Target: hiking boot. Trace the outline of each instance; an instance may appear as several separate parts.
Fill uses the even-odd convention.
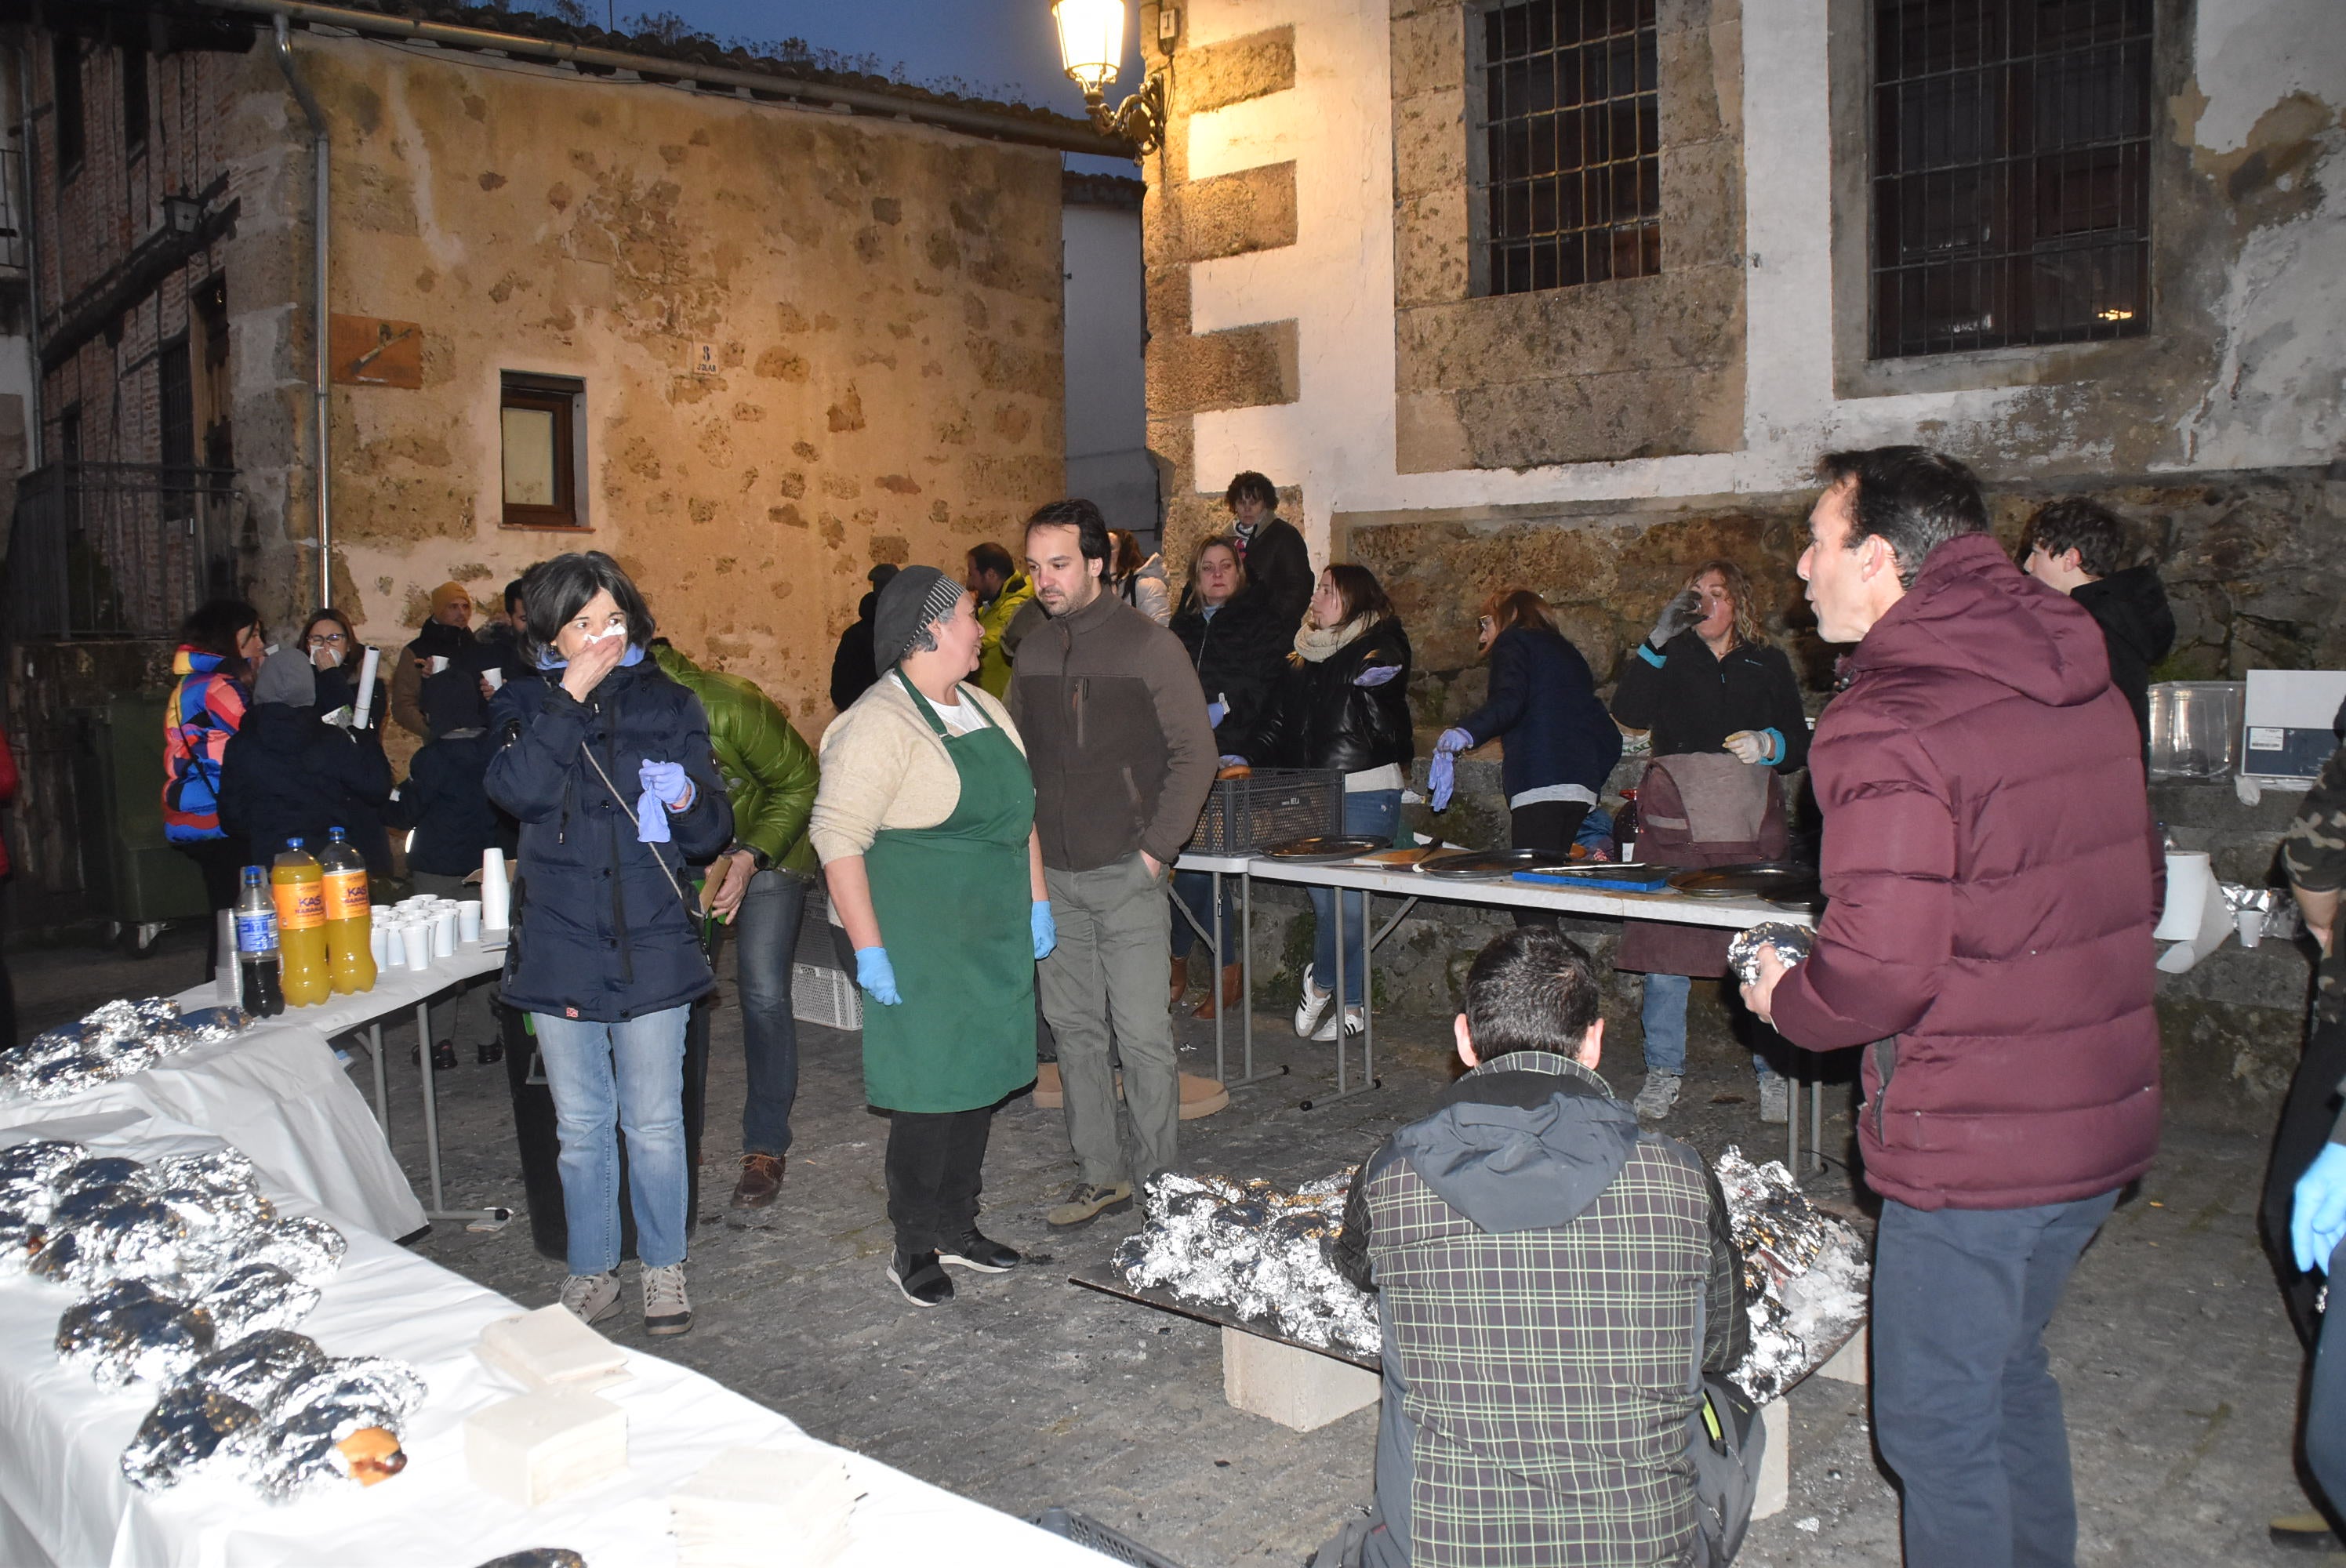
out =
[[[1314,1038],[1322,1014],[1329,1007],[1332,1000],[1332,993],[1319,989],[1314,983],[1313,965],[1307,964],[1303,973],[1301,986],[1301,1000],[1294,1014],[1294,1033],[1300,1037]]]
[[[1188,959],[1187,953],[1170,958],[1168,1009],[1178,1007],[1183,1000],[1188,988]]]
[[[1790,1084],[1789,1080],[1780,1074],[1770,1074],[1761,1076],[1760,1082],[1760,1118],[1763,1124],[1783,1125],[1789,1122]]]
[[[918,1307],[933,1308],[954,1299],[954,1287],[941,1265],[938,1252],[931,1251],[910,1254],[896,1251],[886,1272],[908,1301]]]
[[[681,1263],[661,1268],[645,1268],[641,1273],[645,1329],[655,1337],[680,1335],[689,1329],[693,1319],[686,1285],[684,1267]]]
[[[771,1222],[770,1209],[780,1190],[785,1173],[786,1156],[748,1153],[740,1158],[740,1172],[729,1201],[726,1218],[734,1225],[762,1226]]]
[[[1359,1037],[1365,1033],[1365,1017],[1362,1006],[1349,1005],[1341,1010],[1343,1031],[1348,1037]],[[1314,1042],[1333,1043],[1337,1038],[1338,1017],[1332,1009],[1329,1015],[1310,1036]]]
[[[2325,1515],[2316,1511],[2309,1510],[2301,1512],[2275,1517],[2269,1522],[2268,1534],[2270,1544],[2285,1549],[2317,1552],[2331,1552],[2339,1549],[2339,1543]]]
[[[477,1044],[475,1053],[477,1064],[489,1065],[500,1064],[504,1061],[504,1046],[501,1040],[494,1038]]]
[[[1125,1212],[1131,1207],[1133,1195],[1129,1183],[1118,1182],[1104,1186],[1079,1184],[1072,1189],[1066,1202],[1048,1210],[1046,1216],[1046,1223],[1056,1228],[1067,1228],[1088,1224],[1103,1215]]]
[[[1218,1017],[1223,1010],[1235,1010],[1240,1006],[1242,995],[1242,974],[1240,965],[1233,963],[1225,965],[1221,969],[1219,991],[1209,989],[1208,995],[1192,1014],[1194,1018],[1209,1020]]]
[[[1642,1119],[1659,1119],[1667,1115],[1678,1101],[1682,1083],[1682,1074],[1658,1070],[1648,1072],[1633,1103],[1635,1112]]]
[[[559,1296],[559,1304],[585,1323],[590,1325],[611,1314],[618,1307],[620,1289],[619,1279],[616,1271],[586,1276],[572,1275],[566,1278]]]
[[[989,1273],[1006,1272],[1025,1260],[1023,1255],[1007,1245],[986,1237],[973,1227],[959,1238],[940,1248],[938,1257],[942,1263],[957,1265]]]

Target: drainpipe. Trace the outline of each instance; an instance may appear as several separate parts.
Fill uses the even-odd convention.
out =
[[[23,239],[26,262],[29,368],[27,406],[28,472],[42,466],[45,440],[43,406],[44,379],[40,351],[41,318],[34,188],[38,171],[35,118],[32,107],[32,65],[29,43],[15,49],[21,119],[20,151],[15,220]]]
[[[317,605],[332,604],[330,482],[330,403],[331,369],[329,331],[330,140],[326,118],[313,95],[298,72],[291,51],[287,17],[281,13],[273,17],[275,58],[311,128],[315,178],[313,195],[313,421],[315,432],[315,529],[317,546]]]

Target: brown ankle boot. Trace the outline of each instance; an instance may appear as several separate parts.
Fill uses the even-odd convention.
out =
[[[1239,964],[1227,964],[1221,968],[1219,992],[1210,992],[1192,1015],[1199,1019],[1212,1019],[1218,1016],[1218,1002],[1220,1008],[1236,1008],[1240,1005],[1242,991],[1242,972]]]
[[[1178,1007],[1183,1000],[1188,988],[1188,959],[1187,954],[1170,957],[1170,993],[1168,1007]]]

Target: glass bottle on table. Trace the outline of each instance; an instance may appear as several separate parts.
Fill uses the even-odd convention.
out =
[[[330,980],[333,992],[351,994],[372,990],[378,972],[370,944],[371,909],[365,863],[342,828],[334,827],[320,860],[323,874],[324,929],[328,950]]]
[[[241,978],[241,1003],[244,1012],[256,1019],[282,1015],[286,1005],[280,981],[280,950],[277,918],[270,889],[265,882],[263,868],[255,865],[243,868],[240,891],[234,915],[237,953]]]
[[[278,917],[281,988],[288,1006],[300,1007],[324,1003],[332,993],[325,931],[325,901],[322,867],[297,837],[273,860],[270,871],[271,890]]]

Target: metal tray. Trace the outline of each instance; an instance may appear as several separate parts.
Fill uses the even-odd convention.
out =
[[[1292,864],[1320,864],[1354,860],[1362,855],[1391,847],[1390,840],[1362,837],[1319,835],[1263,846],[1254,851],[1260,857]]]
[[[1573,864],[1569,851],[1531,850],[1473,851],[1469,850],[1433,857],[1417,863],[1416,871],[1431,877],[1464,881],[1501,880],[1527,870],[1549,871]]]
[[[1820,902],[1821,896],[1818,869],[1802,863],[1780,861],[1750,863],[1683,871],[1669,878],[1671,889],[1695,898],[1757,898],[1782,905],[1797,907]]]

